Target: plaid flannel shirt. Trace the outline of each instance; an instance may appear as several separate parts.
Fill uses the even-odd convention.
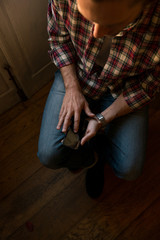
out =
[[[58,68],[66,66],[73,63],[75,64],[78,77],[83,93],[95,100],[100,98],[106,91],[109,88],[112,95],[115,99],[122,93],[126,101],[131,108],[136,109],[140,108],[149,102],[160,88],[160,2],[159,0],[154,4],[145,8],[142,14],[136,22],[128,26],[115,36],[112,40],[109,56],[100,74],[93,72],[94,64],[97,56],[103,44],[104,38],[93,38],[93,31],[94,25],[83,17],[79,12],[77,8],[76,0],[49,0],[48,5],[48,30],[50,47],[51,49],[49,53],[52,60]]]

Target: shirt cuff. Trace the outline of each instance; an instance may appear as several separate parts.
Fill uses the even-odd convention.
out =
[[[75,62],[75,58],[74,49],[72,52],[71,48],[73,47],[69,45],[71,44],[65,44],[58,46],[54,46],[54,49],[48,51],[50,57],[53,62],[56,66],[57,68],[61,68],[65,66],[69,65]]]
[[[141,88],[142,89],[134,89],[134,91],[133,93],[133,89],[126,89],[123,93],[124,98],[127,103],[129,106],[130,107],[134,110],[139,109],[146,105],[147,104],[151,101],[151,99],[145,91]]]

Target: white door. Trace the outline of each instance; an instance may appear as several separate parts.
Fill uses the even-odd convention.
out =
[[[49,46],[47,41],[48,37],[47,32],[47,0],[0,0],[0,46],[2,46],[0,58],[0,99],[1,103],[5,91],[7,96],[7,90],[8,84],[11,91],[16,93],[15,84],[11,83],[11,80],[7,81],[7,70],[4,74],[4,64],[11,66],[12,72],[14,74],[18,87],[23,90],[25,95],[29,98],[45,84],[52,79],[54,74],[55,68],[51,62],[48,53]],[[14,98],[16,98],[16,102],[20,100],[19,96]],[[0,103],[0,112],[4,111],[3,110]],[[8,99],[8,102],[14,102]],[[3,98],[3,102],[5,101]]]

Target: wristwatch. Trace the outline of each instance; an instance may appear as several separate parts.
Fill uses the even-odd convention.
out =
[[[106,126],[106,122],[104,116],[100,113],[99,113],[95,115],[96,119],[101,125],[102,129],[103,128]]]

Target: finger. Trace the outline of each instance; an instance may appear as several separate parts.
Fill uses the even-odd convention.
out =
[[[84,110],[86,114],[90,117],[94,117],[95,115],[96,114],[92,113],[88,105],[88,103],[85,103]]]
[[[64,121],[65,115],[66,114],[64,114],[60,116],[59,121],[57,125],[57,126],[58,131],[61,127]]]
[[[71,123],[71,119],[72,115],[69,113],[65,116],[62,130],[62,132],[66,132]]]
[[[93,137],[95,136],[95,134],[90,132],[86,133],[85,135],[81,140],[81,145],[83,145]]]
[[[65,114],[64,111],[63,106],[62,105],[59,115],[59,120],[57,126],[58,131],[61,127],[64,119]]]
[[[80,120],[80,114],[77,110],[77,112],[75,112],[74,119],[74,132],[78,132]]]
[[[63,114],[64,116],[64,109],[62,105],[59,115],[59,119]]]
[[[89,137],[91,136],[88,135],[84,136],[81,140],[81,144],[82,146],[91,138]]]

